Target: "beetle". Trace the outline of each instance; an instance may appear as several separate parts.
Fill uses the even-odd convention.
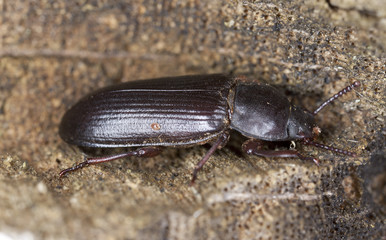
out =
[[[152,157],[160,153],[163,147],[185,147],[212,142],[212,146],[193,170],[192,184],[195,180],[198,172],[216,150],[223,147],[229,139],[229,131],[233,129],[249,138],[241,147],[246,154],[267,157],[295,157],[304,160],[311,160],[318,164],[317,158],[305,156],[295,149],[279,150],[266,150],[262,148],[264,142],[298,141],[306,145],[311,145],[346,155],[356,157],[355,153],[312,141],[320,132],[320,128],[316,125],[314,117],[327,105],[361,84],[357,81],[343,89],[323,103],[315,111],[310,112],[290,103],[288,99],[273,87],[267,84],[246,81],[242,78],[221,74],[171,77],[127,82],[101,89],[84,97],[64,114],[59,129],[60,137],[67,143],[83,147],[99,148],[138,147],[125,153],[105,157],[89,158],[79,164],[61,171],[59,175],[61,177],[70,172],[92,164],[102,163],[130,156],[145,157]]]

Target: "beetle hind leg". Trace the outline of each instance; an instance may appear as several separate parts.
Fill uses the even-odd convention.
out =
[[[87,158],[85,161],[78,164],[70,168],[65,169],[60,172],[59,174],[59,178],[63,177],[65,175],[70,172],[86,167],[90,165],[102,163],[111,161],[131,156],[144,157],[153,157],[161,153],[162,149],[158,147],[147,147],[143,148],[140,148],[134,151],[132,151],[115,155],[102,157],[91,158]]]
[[[319,166],[319,162],[318,159],[312,157],[308,157],[301,154],[296,150],[264,150],[262,149],[263,143],[263,141],[258,140],[254,139],[250,139],[246,141],[242,144],[242,149],[246,154],[267,157],[272,157],[293,158],[299,158],[302,160],[312,160],[315,164]]]

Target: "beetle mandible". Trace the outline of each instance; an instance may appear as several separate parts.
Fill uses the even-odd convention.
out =
[[[67,173],[89,165],[110,161],[130,156],[152,157],[162,152],[162,147],[172,146],[177,147],[187,147],[198,144],[213,142],[211,147],[195,168],[193,172],[192,184],[197,177],[197,173],[216,150],[224,146],[229,138],[229,132],[232,128],[250,139],[242,145],[242,149],[246,154],[268,157],[295,157],[305,160],[312,160],[319,165],[317,158],[304,156],[295,149],[283,150],[264,150],[261,145],[265,142],[299,141],[306,145],[311,145],[346,155],[356,157],[355,153],[312,141],[320,132],[320,128],[316,126],[314,116],[327,105],[347,92],[361,84],[357,81],[343,89],[319,106],[314,112],[310,112],[290,103],[287,98],[272,86],[260,83],[243,81],[241,78],[220,74],[172,77],[128,82],[104,88],[84,97],[69,110],[64,115],[59,128],[59,134],[65,142],[78,146],[96,148],[137,147],[137,149],[116,155],[89,159],[73,167],[60,171],[60,178]]]

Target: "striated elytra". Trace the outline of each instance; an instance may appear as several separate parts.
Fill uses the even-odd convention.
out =
[[[248,82],[240,78],[221,74],[208,75],[184,76],[135,81],[124,83],[101,89],[83,98],[69,110],[64,115],[59,128],[59,133],[62,139],[68,143],[79,146],[96,148],[137,147],[129,152],[107,157],[91,158],[73,167],[61,171],[60,176],[80,168],[93,164],[110,161],[128,156],[151,157],[160,153],[163,147],[171,146],[176,147],[187,147],[198,144],[213,142],[212,146],[195,168],[193,173],[192,184],[195,180],[198,172],[213,153],[227,143],[230,129],[235,130],[249,138],[241,147],[246,154],[268,157],[295,157],[312,160],[318,165],[318,159],[304,156],[294,149],[286,150],[266,150],[262,148],[264,142],[298,141],[354,157],[355,153],[314,142],[313,139],[319,134],[320,130],[315,123],[314,116],[323,108],[331,102],[361,84],[356,82],[345,88],[319,106],[314,112],[310,112],[290,103],[287,98],[270,85],[254,82]]]

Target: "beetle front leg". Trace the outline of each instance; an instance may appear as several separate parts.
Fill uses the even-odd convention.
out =
[[[59,174],[59,179],[68,173],[93,164],[97,164],[111,161],[131,156],[144,157],[153,157],[161,153],[162,149],[158,147],[148,147],[144,148],[141,148],[134,151],[129,152],[105,157],[88,158],[83,162],[78,164],[73,167],[62,170]]]
[[[301,154],[296,150],[262,150],[263,141],[258,140],[254,139],[250,139],[246,141],[242,144],[242,149],[246,154],[250,155],[254,155],[266,157],[273,157],[294,158],[299,158],[302,160],[312,160],[315,164],[319,166],[319,162],[318,159],[311,157],[307,157]]]
[[[229,133],[226,132],[222,134],[212,146],[202,159],[196,166],[193,172],[193,174],[190,185],[193,185],[196,179],[197,179],[197,175],[198,171],[200,171],[204,165],[209,159],[212,154],[219,148],[223,147],[225,145],[229,138]]]

